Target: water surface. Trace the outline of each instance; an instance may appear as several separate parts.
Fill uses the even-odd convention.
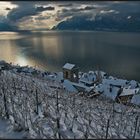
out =
[[[66,31],[52,31],[48,32],[40,32],[24,33],[0,32],[0,59],[3,59],[9,62],[13,62],[14,64],[27,65],[35,66],[41,68],[51,71],[61,71],[63,66],[66,62],[73,63],[77,64],[80,68],[81,71],[97,70],[98,69],[105,71],[111,75],[116,76],[120,78],[132,79],[140,81],[140,35],[139,33],[105,32],[88,32],[84,31],[82,32],[74,31],[76,32]]]

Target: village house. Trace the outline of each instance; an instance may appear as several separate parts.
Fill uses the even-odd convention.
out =
[[[78,82],[79,78],[78,76],[79,70],[78,66],[77,68],[75,64],[66,63],[63,67],[63,78],[66,79],[70,80],[72,82]]]
[[[101,83],[102,79],[101,72],[99,71],[97,71],[97,74],[91,71],[89,73],[85,73],[80,77],[79,82],[84,84],[86,86],[90,87],[96,85],[94,84],[98,84]]]
[[[100,88],[102,88],[102,94],[100,95],[105,96],[108,98],[114,100],[112,101],[116,101],[120,92],[120,88],[115,86],[111,86],[106,84],[102,84],[101,86],[100,84]]]
[[[126,80],[114,78],[113,77],[108,79],[103,79],[102,82],[104,84],[106,84],[120,88],[124,86],[127,86],[128,81]]]
[[[117,101],[124,104],[129,104],[130,103],[133,96],[138,93],[139,89],[139,88],[132,89],[128,87],[129,88],[124,87],[122,90],[121,94],[118,96],[118,100]]]
[[[88,73],[83,73],[80,78],[79,73],[79,68],[75,66],[75,64],[66,63],[63,67],[63,73],[64,83],[67,80],[69,80],[71,84],[71,86],[72,86],[78,91],[76,92],[80,92],[85,93],[83,94],[87,96],[90,95],[99,95],[99,93],[94,91],[94,87],[95,81],[97,81],[98,80],[99,82],[99,77],[98,79],[99,76],[92,72],[91,72],[87,74]]]
[[[89,87],[92,86],[94,86],[94,81],[91,80],[91,81],[81,78],[80,78],[79,82],[84,84],[85,85]]]
[[[127,105],[131,103],[132,105],[131,98],[135,103],[136,99],[136,96],[140,96],[140,95],[135,95],[137,94],[139,90],[137,82],[133,80],[129,81],[112,77],[110,76],[107,80],[105,76],[104,78],[104,73],[99,72],[101,71],[97,71],[95,72],[91,71],[87,73],[81,73],[79,76],[79,68],[74,64],[66,63],[63,67],[63,75],[64,83],[67,85],[65,82],[68,81],[70,86],[71,84],[71,90],[80,93],[80,92],[87,96],[91,98],[97,96],[104,96],[113,100],[119,103],[127,104]],[[140,101],[137,101],[138,105],[139,103]]]

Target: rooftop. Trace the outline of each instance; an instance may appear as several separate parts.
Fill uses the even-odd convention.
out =
[[[132,89],[128,88],[123,88],[123,90],[121,94],[119,95],[122,96],[133,95],[137,93],[138,93],[139,89],[139,88]]]
[[[80,83],[76,83],[72,82],[72,85],[78,88],[79,88],[84,91],[89,92],[94,88],[92,87],[88,87]]]
[[[102,85],[103,93],[104,95],[113,100],[115,100],[118,94],[118,92],[120,89],[121,88],[115,87],[111,87],[111,91],[110,92],[110,87],[107,85]]]
[[[63,67],[65,69],[71,70],[72,69],[75,67],[75,64],[66,63]]]
[[[110,84],[118,86],[126,86],[126,84],[127,80],[120,79],[116,79],[115,78],[111,79],[103,79],[103,84],[107,84],[110,85]]]

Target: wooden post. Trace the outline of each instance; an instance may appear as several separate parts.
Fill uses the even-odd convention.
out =
[[[107,139],[108,135],[109,124],[110,120],[108,118],[107,124],[106,135],[105,139]]]
[[[137,129],[138,117],[137,115],[136,117],[136,121],[135,128],[134,132],[133,139],[135,139],[135,137]]]
[[[7,103],[5,93],[4,87],[2,87],[3,95],[4,95],[3,98],[4,103],[5,113],[8,120],[9,118],[9,116],[7,107]]]
[[[38,93],[36,88],[36,112],[38,115]]]
[[[112,115],[114,121],[115,111],[115,104],[114,106],[115,102],[113,100],[113,117]]]
[[[59,111],[59,104],[58,99],[59,101],[58,92],[56,89],[56,100],[57,114],[57,121],[56,119],[57,123],[56,121],[57,125],[58,138],[61,139],[60,128],[60,124]]]
[[[57,113],[59,113],[59,108],[58,95],[58,91],[56,89],[56,103],[57,109]]]
[[[61,139],[60,130],[60,125],[58,115],[57,117],[57,126],[58,134],[58,138]]]

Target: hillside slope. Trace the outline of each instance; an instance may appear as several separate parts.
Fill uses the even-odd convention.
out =
[[[137,124],[137,128],[135,130],[137,115],[139,118],[139,113],[140,109],[134,106],[130,107],[115,103],[112,101],[101,97],[89,99],[89,98],[73,93],[71,93],[62,88],[53,88],[57,86],[61,87],[60,83],[49,80],[44,80],[30,76],[9,71],[2,71],[0,75],[0,112],[0,116],[10,121],[11,126],[13,126],[13,130],[21,134],[26,132],[26,138],[89,138],[134,138],[132,137],[140,138],[140,134],[139,127],[140,123],[138,118]],[[106,124],[109,119],[109,125]],[[108,132],[106,131],[108,126]],[[1,138],[4,135],[0,135]]]

